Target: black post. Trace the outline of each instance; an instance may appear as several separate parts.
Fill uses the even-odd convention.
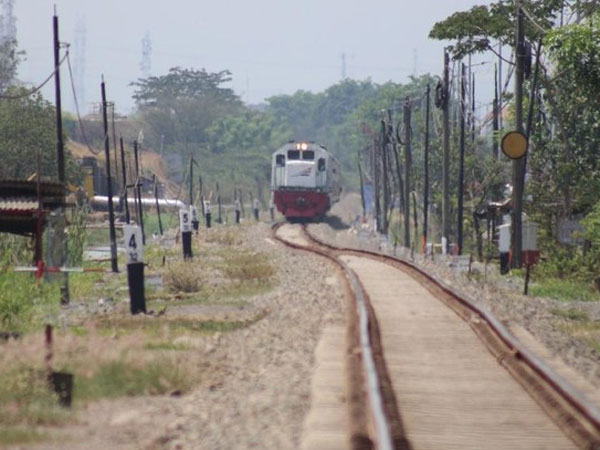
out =
[[[426,94],[426,107],[425,130],[424,166],[424,189],[423,212],[423,251],[425,254],[428,235],[428,215],[429,193],[429,172],[428,168],[429,164],[429,138],[430,116],[430,86],[428,83]]]
[[[124,138],[120,137],[120,149],[122,170],[123,186],[123,191],[125,214],[125,219],[127,224],[131,223],[130,222],[130,215],[128,203],[128,198],[127,181],[125,160],[125,156],[123,139]]]
[[[60,52],[59,29],[58,18],[55,11],[53,18],[53,42],[55,73],[54,72],[55,84],[56,116],[56,134],[57,138],[56,143],[57,169],[58,180],[66,189],[66,181],[62,116],[61,88],[60,75]],[[55,226],[56,234],[56,238],[58,242],[58,261],[53,261],[62,267],[67,263],[67,249],[68,243],[65,231],[66,221],[65,209],[61,207],[59,221]],[[69,279],[68,272],[63,273],[63,283],[61,287],[61,304],[67,304],[70,302],[69,289]],[[40,174],[38,169],[38,180]]]
[[[105,85],[103,78],[102,80],[101,87],[103,120],[105,139],[104,138],[105,148],[106,169],[107,179],[108,209],[109,217],[109,225],[111,256],[111,264],[112,272],[118,273],[117,254],[116,235],[114,217],[113,198],[111,174],[110,159],[110,149],[108,131],[107,109]]]
[[[113,140],[113,144],[115,164],[115,190],[119,189],[118,188],[118,152],[116,139],[115,118],[115,102],[110,102],[109,104],[111,107],[111,120]]]
[[[202,215],[205,216],[204,193],[203,195],[203,184],[202,177],[199,175],[198,179],[199,183],[199,189],[200,201],[201,205]]]
[[[189,192],[189,199],[190,205],[193,205],[193,165],[194,161],[193,156],[190,156],[190,160],[189,175],[190,179]]]
[[[380,171],[379,154],[379,143],[375,138],[374,141],[372,155],[372,164],[373,178],[375,186],[375,206],[376,228],[377,232],[381,232],[381,210],[380,197],[381,193],[380,184],[380,179],[379,175]]]
[[[512,268],[521,268],[522,264],[522,221],[523,201],[525,174],[525,158],[512,161],[513,169],[512,221],[511,224],[511,232]],[[516,41],[515,90],[515,129],[520,132],[524,132],[523,121],[523,87],[525,64],[527,58],[525,48],[525,34],[524,13],[522,7],[522,0],[516,0],[517,14]]]
[[[457,229],[457,238],[458,254],[462,256],[463,244],[463,207],[464,185],[464,167],[465,145],[465,131],[466,109],[466,66],[461,62],[461,72],[460,117],[460,149],[459,172],[458,195],[458,206]]]
[[[241,214],[245,219],[245,209],[244,205],[242,189],[240,188],[238,188],[239,196],[241,210]]]
[[[404,138],[405,154],[405,193],[405,204],[404,227],[404,245],[406,248],[410,248],[410,194],[411,190],[410,175],[412,161],[411,146],[411,102],[409,97],[407,97],[404,106],[404,130],[405,134]]]
[[[144,226],[143,215],[143,209],[141,191],[140,175],[139,158],[139,145],[137,141],[138,140],[134,140],[134,152],[136,172],[136,179],[135,188],[137,193],[138,207],[138,212],[139,224],[142,232],[142,236],[143,244],[146,245],[146,239]]]
[[[59,68],[60,62],[59,49],[60,51],[58,16],[55,14],[53,18],[54,40],[54,52],[55,74],[54,73],[55,83],[56,111],[56,123],[57,141],[56,145],[57,159],[57,165],[58,179],[60,183],[65,184],[66,180],[65,169],[64,144],[63,138],[62,119],[61,93],[60,76],[60,72]]]
[[[359,150],[358,153],[358,163],[359,177],[360,185],[361,197],[362,215],[363,219],[366,215],[366,207],[364,195],[364,184],[363,177],[361,159],[361,155]]]
[[[475,75],[474,73],[470,76],[472,76],[471,87],[471,141],[474,142],[475,140],[475,109],[476,111],[475,102]]]
[[[501,109],[499,105],[498,92],[498,69],[496,65],[495,70],[495,85],[493,105],[493,140],[492,151],[494,160],[498,160],[499,152],[499,141],[498,137],[499,131],[499,114],[501,113]]]
[[[137,263],[133,263],[127,264],[127,275],[130,297],[130,311],[132,315],[146,312],[144,282],[144,262],[139,262]]]
[[[155,201],[158,219],[159,230],[161,237],[163,234],[163,229],[161,217],[159,201],[158,194],[158,181],[156,175],[154,175],[154,189]]]
[[[190,231],[186,232],[182,232],[182,236],[183,254],[184,259],[192,258],[193,257],[192,248],[192,233],[193,232]]]
[[[442,189],[443,193],[442,200],[442,241],[446,248],[442,250],[446,254],[450,236],[450,195],[449,188],[450,156],[450,110],[449,87],[450,80],[449,77],[449,53],[444,49],[444,79],[442,87],[442,97],[441,102],[443,110],[443,152],[442,175]]]
[[[218,181],[216,184],[217,199],[218,211],[218,216],[217,221],[220,225],[222,222],[222,208],[220,191],[220,187]]]

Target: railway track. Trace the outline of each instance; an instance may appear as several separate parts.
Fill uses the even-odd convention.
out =
[[[346,334],[346,391],[348,418],[347,441],[352,449],[466,449],[562,449],[573,448],[600,449],[600,412],[526,349],[493,317],[441,282],[409,262],[372,252],[334,247],[313,237],[304,226],[279,224],[274,227],[275,238],[290,247],[315,253],[332,261],[345,277],[350,304]]]

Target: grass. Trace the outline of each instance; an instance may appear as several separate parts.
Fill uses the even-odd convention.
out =
[[[538,280],[530,285],[530,293],[532,296],[547,297],[559,300],[568,301],[596,301],[600,300],[600,295],[587,284],[578,281],[550,278],[548,279]]]
[[[52,309],[52,305],[57,306],[60,298],[59,283],[37,283],[32,275],[28,273],[17,273],[5,272],[0,274],[0,326],[5,331],[23,331],[39,325],[45,313]]]
[[[573,321],[584,322],[589,321],[589,316],[587,312],[578,310],[571,308],[567,310],[557,309],[559,308],[555,308],[550,310],[552,314],[565,319]]]
[[[0,425],[4,426],[27,425],[33,426],[38,425],[53,425],[62,423],[66,418],[67,414],[64,409],[59,407],[57,397],[48,387],[46,380],[46,372],[27,364],[20,364],[1,374],[3,382],[0,385]]]
[[[8,427],[0,426],[0,445],[15,445],[32,444],[46,439],[46,435],[31,429],[16,427]]]
[[[194,260],[182,263],[180,245],[166,250],[155,244],[146,245],[145,257],[150,272],[163,275],[164,292],[148,290],[148,309],[169,308],[167,314],[160,316],[132,316],[116,310],[95,314],[69,316],[66,327],[55,330],[53,369],[74,373],[74,409],[101,398],[166,394],[176,391],[185,393],[209,377],[220,376],[220,363],[211,363],[200,350],[217,333],[229,332],[249,326],[263,318],[268,313],[247,308],[238,318],[217,319],[199,314],[175,315],[169,302],[176,302],[177,306],[205,304],[240,308],[251,304],[245,298],[264,293],[273,287],[275,270],[266,256],[249,250],[243,244],[244,227],[218,227],[203,231],[194,241]],[[74,415],[59,407],[56,395],[48,388],[45,376],[43,326],[46,322],[55,323],[59,310],[59,284],[42,283],[39,287],[28,274],[0,272],[0,331],[24,331],[20,340],[0,344],[0,445],[22,445],[46,439],[46,435],[35,432],[38,426],[58,425],[73,420]],[[72,302],[94,302],[103,297],[127,296],[124,262],[121,255],[119,261],[120,274],[92,273],[77,273],[69,276]],[[87,243],[108,245],[108,230],[88,230]],[[109,262],[85,262],[85,267],[109,268]],[[169,262],[163,267],[163,256]],[[148,223],[152,232],[152,218]]]
[[[169,357],[143,363],[134,363],[122,360],[106,362],[99,366],[91,377],[79,377],[74,389],[74,397],[79,401],[87,401],[102,398],[114,398],[126,396],[153,395],[165,394],[177,390],[184,392],[189,390],[194,383],[193,376],[174,360]]]

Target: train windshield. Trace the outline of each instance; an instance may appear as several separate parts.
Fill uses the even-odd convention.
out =
[[[299,160],[300,158],[300,151],[298,150],[289,150],[288,153],[288,159],[291,160]]]
[[[302,152],[302,159],[305,160],[314,160],[315,154],[315,152],[311,150],[307,150]]]

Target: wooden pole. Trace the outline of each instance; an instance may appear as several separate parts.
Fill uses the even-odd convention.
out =
[[[463,211],[464,189],[464,167],[465,149],[466,103],[466,65],[461,63],[460,105],[460,152],[459,169],[458,192],[458,205],[457,228],[457,237],[458,255],[462,255],[463,245]]]
[[[429,197],[429,138],[430,116],[430,86],[428,83],[426,94],[426,106],[425,129],[424,163],[424,180],[423,203],[423,252],[425,254],[428,235],[428,219]]]
[[[116,237],[114,215],[113,198],[111,172],[110,161],[110,149],[108,129],[106,93],[104,79],[102,79],[101,87],[102,103],[102,108],[104,131],[105,156],[106,162],[107,185],[108,203],[109,225],[111,256],[111,268],[113,273],[118,273]]]

